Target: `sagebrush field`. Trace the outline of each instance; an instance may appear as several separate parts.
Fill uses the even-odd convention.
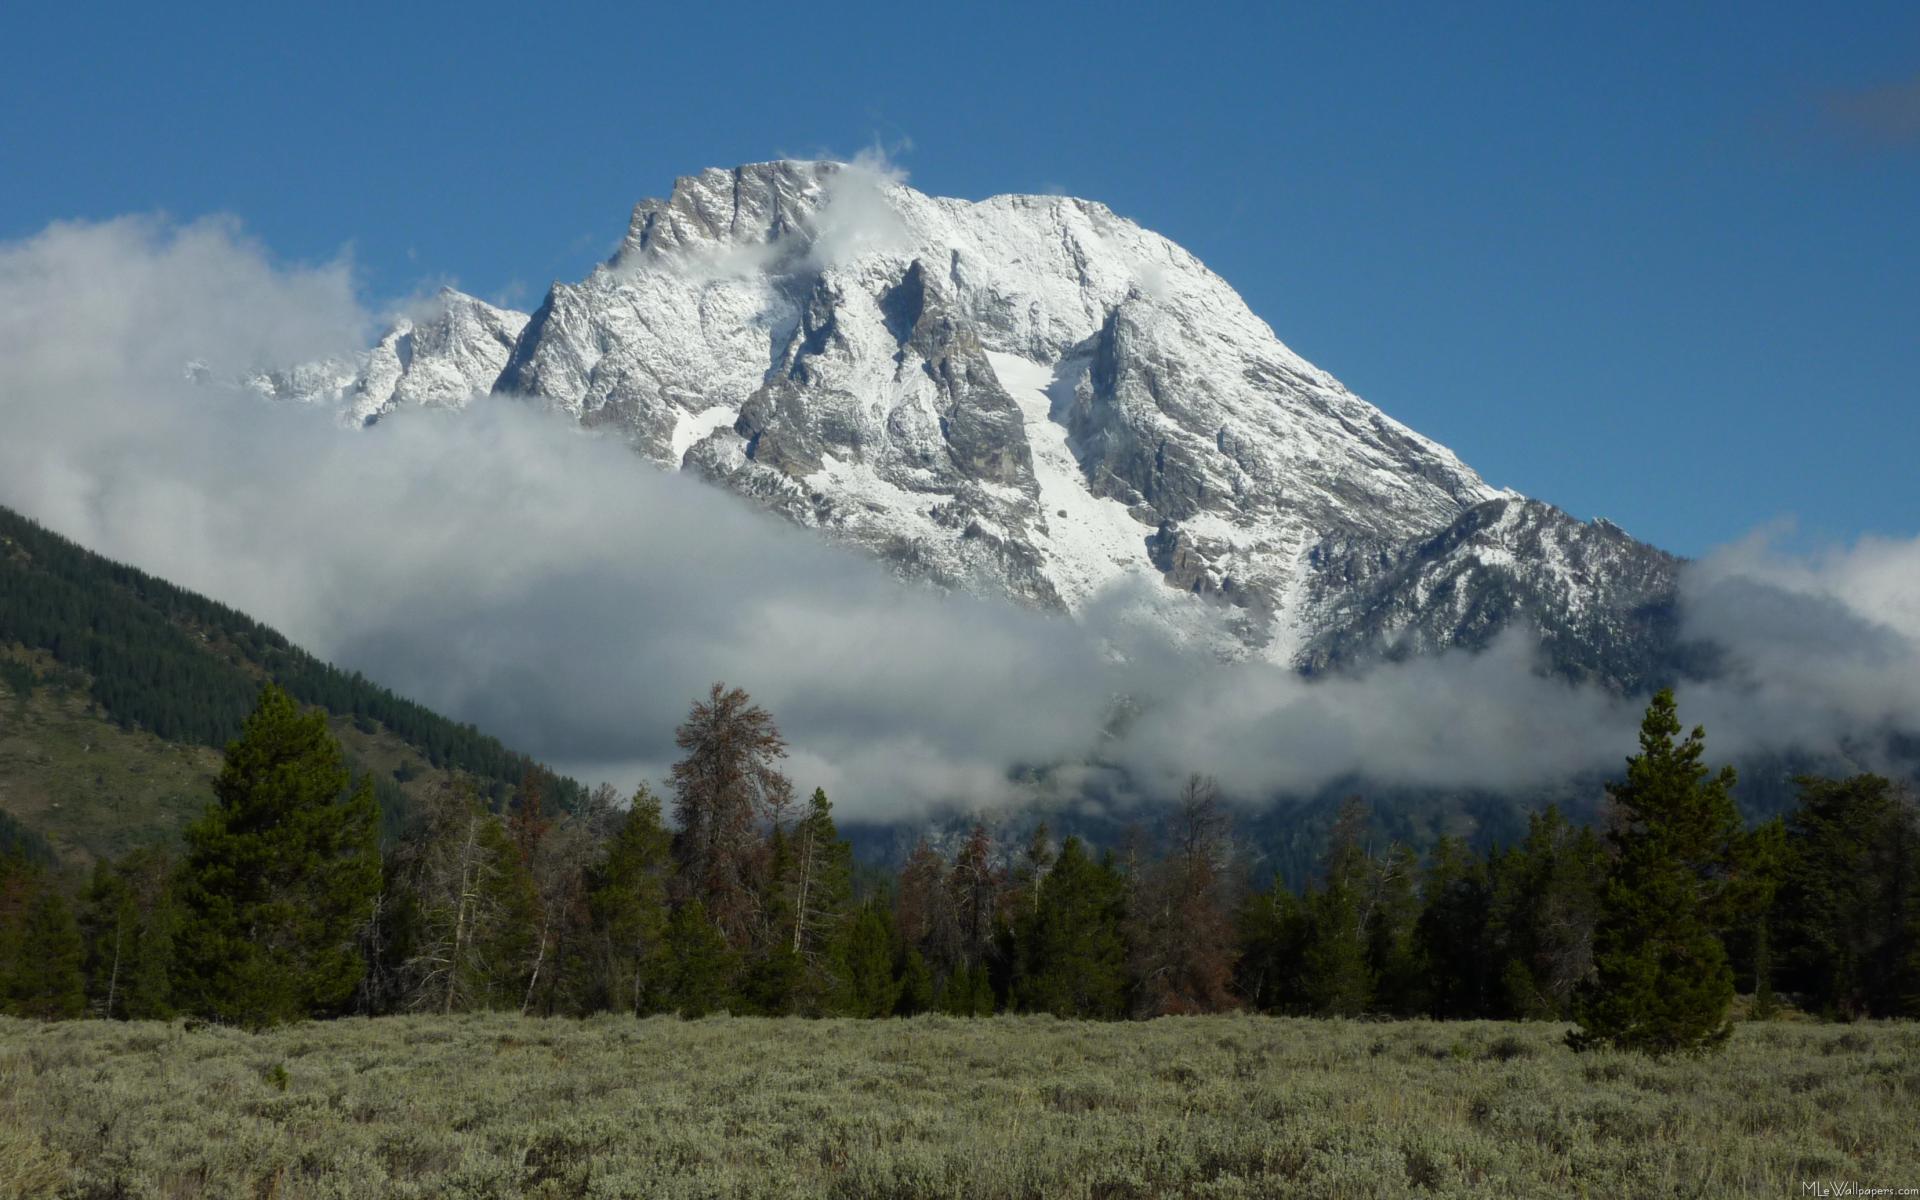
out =
[[[853,1021],[598,1018],[576,1021],[473,1015],[313,1022],[262,1035],[178,1024],[0,1021],[0,1193],[57,1197],[694,1196],[825,1197],[1470,1196],[1798,1196],[1809,1180],[1900,1188],[1920,1185],[1920,1025],[1742,1024],[1722,1055],[1661,1061],[1564,1049],[1562,1025],[1311,1020],[1231,1016],[1088,1024],[1035,1017]]]

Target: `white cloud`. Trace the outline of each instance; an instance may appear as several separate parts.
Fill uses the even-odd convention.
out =
[[[1713,640],[1724,649],[1724,676],[1691,691],[1700,719],[1725,732],[1723,752],[1740,754],[1773,748],[1844,754],[1868,766],[1884,766],[1880,737],[1889,731],[1920,731],[1920,540],[1873,537],[1796,556],[1779,547],[1779,530],[1768,529],[1711,554],[1683,575],[1682,599],[1688,635]]]
[[[228,222],[63,224],[0,252],[0,499],[91,547],[241,607],[319,653],[590,778],[659,774],[687,703],[715,678],[745,687],[774,713],[794,743],[793,772],[801,787],[826,786],[849,815],[874,817],[1019,799],[1008,770],[1101,758],[1155,789],[1195,769],[1211,771],[1243,799],[1306,790],[1359,773],[1386,783],[1526,787],[1616,765],[1630,749],[1638,706],[1538,677],[1525,639],[1514,635],[1483,656],[1452,655],[1313,684],[1271,667],[1200,663],[1123,629],[1079,625],[1004,605],[899,585],[869,559],[833,548],[695,480],[656,471],[619,446],[509,399],[482,400],[464,413],[408,410],[363,433],[337,429],[326,414],[186,384],[181,365],[198,358],[224,374],[353,350],[369,332],[346,265],[278,266]],[[1688,595],[1700,621],[1732,631],[1738,681],[1682,695],[1684,717],[1708,720],[1716,754],[1778,736],[1830,740],[1913,705],[1917,543],[1881,542],[1799,564],[1757,545],[1729,550],[1689,576]],[[1751,600],[1755,584],[1792,607],[1793,638]],[[1139,710],[1117,740],[1104,733],[1121,696]],[[1817,699],[1822,717],[1795,719],[1794,697]],[[1843,654],[1816,640],[1830,628]]]

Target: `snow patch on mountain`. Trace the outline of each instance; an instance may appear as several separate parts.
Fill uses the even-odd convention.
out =
[[[444,288],[413,312],[398,317],[370,350],[352,360],[328,360],[279,371],[261,371],[242,380],[242,385],[268,399],[323,405],[335,409],[346,424],[369,425],[395,410],[408,406],[462,408],[475,396],[490,392],[529,319],[527,314],[500,308],[450,288]]]
[[[1605,524],[1586,525],[1485,482],[1449,450],[1395,421],[1286,347],[1226,282],[1184,249],[1093,201],[1014,194],[973,201],[925,196],[893,174],[850,164],[788,160],[704,171],[637,205],[616,255],[578,283],[556,283],[530,318],[446,292],[435,315],[397,326],[360,362],[314,364],[260,385],[267,395],[332,401],[353,421],[370,422],[404,404],[459,406],[473,392],[504,392],[617,436],[661,468],[690,470],[800,525],[874,554],[906,577],[1081,615],[1117,594],[1186,644],[1323,671],[1378,656],[1480,644],[1508,622],[1537,622],[1580,669],[1638,679],[1646,662],[1596,650],[1603,637],[1650,637],[1672,561]]]
[[[1093,495],[1069,446],[1066,425],[1053,417],[1055,370],[1008,353],[987,352],[996,375],[1020,407],[1032,460],[1040,512],[1035,529],[1036,544],[1050,562],[1055,589],[1070,610],[1079,610],[1096,595],[1127,577],[1142,583],[1159,583],[1158,575],[1143,551],[1154,530],[1138,521],[1119,500]]]

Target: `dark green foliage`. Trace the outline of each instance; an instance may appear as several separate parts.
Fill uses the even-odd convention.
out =
[[[987,966],[984,963],[969,969],[954,971],[939,990],[935,1005],[936,1009],[948,1015],[978,1017],[994,1015],[995,999]]]
[[[1416,942],[1425,973],[1429,1013],[1440,1018],[1468,1018],[1492,1012],[1494,984],[1488,928],[1493,896],[1486,861],[1475,856],[1462,840],[1450,837],[1441,839],[1433,849],[1425,880],[1423,910],[1416,927]]]
[[[1301,954],[1300,989],[1308,1011],[1322,1016],[1355,1016],[1368,1009],[1375,981],[1368,960],[1368,907],[1374,880],[1364,843],[1369,813],[1355,800],[1344,807],[1326,857],[1323,888],[1306,896],[1304,945]]]
[[[1365,928],[1354,886],[1341,880],[1308,897],[1306,908],[1306,939],[1301,961],[1301,993],[1309,1012],[1324,1016],[1354,1016],[1366,1011],[1372,995],[1372,981],[1366,954]]]
[[[1800,778],[1800,804],[1786,821],[1781,855],[1782,877],[1773,925],[1775,956],[1783,983],[1817,1012],[1845,1019],[1920,1015],[1920,986],[1916,986],[1916,935],[1920,935],[1920,823],[1913,806],[1889,780],[1874,774],[1839,780]]]
[[[1246,1003],[1260,1012],[1282,1012],[1296,1006],[1300,992],[1300,964],[1306,937],[1305,917],[1300,898],[1277,877],[1268,891],[1250,894],[1240,908],[1236,923],[1241,954],[1236,967],[1236,987]]]
[[[1594,937],[1595,977],[1581,986],[1574,1010],[1581,1027],[1569,1040],[1578,1049],[1605,1044],[1652,1054],[1697,1051],[1719,1046],[1728,1036],[1734,977],[1717,930],[1724,924],[1726,892],[1739,825],[1730,791],[1736,779],[1730,766],[1712,774],[1704,764],[1704,731],[1697,727],[1683,740],[1672,691],[1655,696],[1642,723],[1639,754],[1628,760],[1627,780],[1608,788],[1615,809],[1609,839],[1615,854],[1603,894]]]
[[[748,956],[741,973],[738,989],[742,1013],[770,1016],[793,1015],[802,1012],[802,993],[806,965],[789,943],[773,940],[755,948]]]
[[[5,974],[4,1009],[10,1015],[46,1020],[70,1019],[83,1014],[86,1000],[81,936],[71,909],[65,899],[42,879],[26,904],[17,939],[12,943],[12,964]]]
[[[23,825],[9,813],[0,810],[0,859],[17,858],[23,862],[41,866],[50,866],[55,862],[56,856],[52,848],[43,835]]]
[[[461,769],[481,778],[500,799],[531,769],[554,802],[569,809],[582,797],[578,783],[555,775],[466,724],[455,723],[354,673],[342,672],[297,648],[274,631],[223,605],[92,553],[8,509],[0,508],[0,647],[12,642],[49,653],[64,666],[85,672],[94,701],[121,727],[145,729],[166,740],[221,747],[240,733],[265,676],[304,704],[317,706],[371,728],[375,721],[420,750],[435,767]]]
[[[672,880],[671,835],[663,823],[660,800],[643,786],[635,793],[629,810],[592,876],[589,901],[603,957],[603,1004],[643,1015],[666,1007],[668,901]]]
[[[893,1014],[898,994],[893,968],[894,954],[892,923],[887,908],[874,900],[862,905],[846,925],[837,956],[837,966],[840,985],[835,1007],[837,1015],[872,1018]]]
[[[1722,932],[1736,976],[1736,983],[1750,989],[1755,1000],[1749,1015],[1756,1020],[1772,1017],[1778,1009],[1774,985],[1773,924],[1779,891],[1784,881],[1790,857],[1785,821],[1777,817],[1742,832],[1734,843],[1733,864],[1724,905],[1724,927]]]
[[[1409,848],[1396,845],[1373,870],[1372,897],[1365,924],[1367,973],[1374,982],[1373,1009],[1401,1017],[1417,1015],[1425,1008],[1424,965],[1418,953],[1416,930],[1422,907],[1418,889],[1418,859]]]
[[[171,886],[172,865],[158,849],[148,848],[132,852],[115,863],[98,863],[86,895],[81,924],[86,944],[89,1012],[98,1016],[125,1019],[165,1019],[173,1014],[170,978],[177,913]]]
[[[769,909],[780,917],[772,933],[798,958],[799,968],[791,998],[792,1010],[810,1015],[825,1012],[835,991],[836,948],[849,920],[853,891],[852,847],[840,837],[832,815],[832,806],[824,790],[816,788],[809,798],[807,811],[786,843],[786,866],[774,875],[776,902]]]
[[[177,949],[177,996],[188,1012],[253,1028],[339,1009],[350,999],[365,968],[356,937],[371,915],[381,879],[377,844],[378,814],[369,785],[347,792],[348,774],[322,713],[303,713],[289,694],[269,685],[236,741],[229,745],[212,807],[189,830],[179,889],[182,913]]]
[[[932,974],[924,957],[918,949],[909,949],[906,954],[899,976],[898,992],[894,1011],[897,1015],[910,1016],[929,1011],[935,1007],[935,989]]]
[[[1034,885],[1038,892],[1032,910],[1021,915],[1016,934],[1015,1004],[1024,1011],[1052,1013],[1060,1017],[1109,1018],[1120,1015],[1126,1008],[1125,952],[1120,933],[1125,901],[1124,883],[1110,861],[1093,861],[1078,838],[1070,838],[1060,847],[1059,856],[1041,876],[1036,869]],[[1029,855],[1029,862],[1045,866],[1038,855]]]
[[[731,982],[734,972],[734,957],[722,932],[711,922],[702,903],[694,899],[675,910],[667,925],[665,946],[667,963],[665,997],[667,1008],[687,1018],[695,1018],[728,1008],[733,1000]]]
[[[1492,1011],[1514,1019],[1562,1019],[1569,1015],[1576,989],[1591,975],[1593,959],[1592,934],[1597,919],[1607,868],[1604,845],[1594,830],[1572,826],[1553,805],[1530,817],[1528,835],[1521,845],[1491,857],[1491,910],[1486,929],[1488,957],[1498,963],[1498,1000]]]

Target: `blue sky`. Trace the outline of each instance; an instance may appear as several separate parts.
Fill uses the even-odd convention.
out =
[[[1692,554],[1786,516],[1811,540],[1920,530],[1920,5],[1854,3],[1822,16],[1811,5],[1484,6],[1072,6],[383,5],[376,7],[35,5],[8,14],[9,65],[0,78],[0,239],[25,236],[56,220],[145,212],[234,214],[280,257],[308,262],[350,253],[375,304],[443,281],[532,308],[551,280],[578,278],[614,244],[633,203],[703,166],[885,146],[923,191],[975,197],[1006,191],[1064,191],[1097,199],[1188,246],[1230,281],[1289,344],[1397,417],[1454,448],[1489,478]]]

